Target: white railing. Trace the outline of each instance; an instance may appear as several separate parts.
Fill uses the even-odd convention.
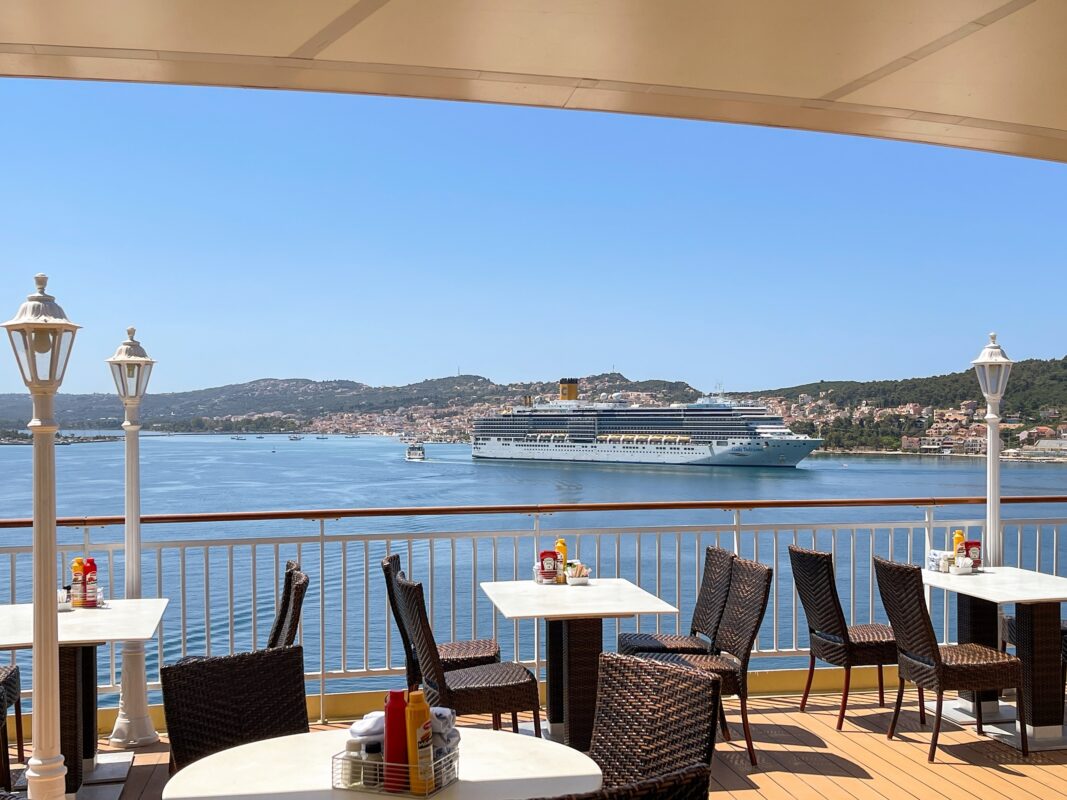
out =
[[[284,561],[297,558],[312,580],[303,608],[301,635],[310,681],[320,694],[356,688],[379,688],[403,672],[404,658],[388,607],[380,563],[386,552],[398,552],[410,576],[425,583],[428,610],[437,636],[444,641],[491,636],[501,643],[502,656],[540,670],[543,657],[542,629],[530,621],[508,622],[498,615],[478,587],[479,581],[528,579],[537,553],[564,535],[571,554],[591,566],[596,577],[625,577],[680,608],[679,614],[605,622],[605,646],[610,648],[621,630],[687,631],[701,575],[704,548],[714,543],[774,567],[771,597],[755,653],[767,667],[801,665],[797,657],[806,653],[807,631],[791,577],[786,546],[794,544],[833,552],[842,604],[850,624],[884,620],[871,565],[873,554],[920,564],[928,548],[946,548],[954,529],[962,528],[971,539],[983,537],[984,519],[936,519],[935,505],[927,505],[920,518],[883,521],[769,522],[745,520],[748,512],[732,507],[722,523],[648,526],[555,527],[563,513],[510,514],[509,523],[523,526],[468,530],[361,530],[374,513],[359,514],[359,518],[331,518],[324,512],[278,514],[196,516],[162,519],[180,535],[161,538],[147,525],[142,567],[144,594],[172,599],[147,660],[150,689],[158,690],[158,666],[191,653],[222,654],[263,646],[274,614]],[[100,518],[61,529],[57,569],[62,576],[73,556],[88,554],[97,559],[101,584],[109,597],[117,597],[123,582],[122,520]],[[1003,520],[1007,562],[1060,575],[1062,536],[1067,518],[1038,517]],[[8,602],[30,602],[31,548],[17,521],[0,521],[0,572],[9,576]],[[100,651],[100,694],[113,696],[118,690],[120,648],[113,644]],[[954,639],[954,618],[946,592],[934,591],[931,600],[932,617],[943,641]],[[201,538],[188,538],[186,531],[222,521],[225,527]],[[21,650],[10,657],[26,666],[24,684],[28,684],[30,653]],[[1041,502],[1064,502],[1058,498],[1040,498]],[[827,500],[838,509],[848,503]],[[856,503],[870,509],[871,500]]]

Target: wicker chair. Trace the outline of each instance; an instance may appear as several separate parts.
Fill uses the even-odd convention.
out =
[[[896,638],[898,653],[899,677],[897,697],[887,737],[892,739],[900,713],[905,680],[910,680],[919,687],[920,723],[925,724],[922,689],[936,691],[936,707],[933,733],[928,756],[930,763],[934,760],[942,716],[943,694],[948,690],[984,691],[1017,688],[1018,718],[1024,720],[1022,661],[996,649],[973,643],[938,646],[926,605],[920,567],[896,563],[874,556],[874,564],[881,598]],[[1020,724],[1021,752],[1028,756],[1026,724]],[[975,703],[977,734],[983,735],[981,703]]]
[[[0,666],[0,725],[0,785],[11,791],[12,782],[6,719],[8,709],[14,706],[17,745],[19,763],[26,763],[25,748],[22,723],[20,671],[18,665]]]
[[[301,571],[301,564],[290,559],[286,564],[283,586],[276,615],[266,645],[267,649],[279,647],[288,647],[293,645],[298,633],[303,601],[309,585],[309,577]]]
[[[601,767],[605,789],[610,789],[657,777],[694,763],[711,764],[719,702],[720,679],[715,675],[633,656],[605,653],[600,656],[596,708],[589,755]]]
[[[717,652],[715,648],[716,635],[722,618],[730,583],[730,569],[735,556],[732,552],[718,547],[706,547],[704,568],[689,635],[633,632],[619,633],[617,647],[618,653],[636,655],[646,653],[689,653],[700,654]]]
[[[689,766],[664,775],[587,793],[562,795],[551,798],[542,798],[539,800],[645,800],[707,800],[710,770],[707,764],[695,763]]]
[[[717,631],[716,644],[721,651],[719,655],[705,654],[648,654],[647,658],[681,665],[716,674],[721,680],[721,696],[738,695],[740,702],[742,724],[751,765],[757,764],[747,712],[747,676],[752,647],[755,641],[766,610],[773,572],[771,568],[756,562],[735,557],[731,566],[730,588],[721,622]],[[730,738],[724,716],[720,718],[724,740]]]
[[[490,638],[465,641],[438,643],[438,652],[443,670],[447,671],[500,662],[500,651],[498,643]],[[395,576],[404,574],[400,569],[399,555],[391,554],[382,560],[381,565],[384,575],[390,607],[400,635],[404,650],[407,681],[409,690],[416,690],[422,682],[422,677],[417,656],[413,649],[410,635],[405,626],[398,608],[394,581]]]
[[[213,657],[207,657],[162,667],[160,671],[164,708],[170,745],[172,772],[212,753],[241,744],[286,735],[309,731],[305,694],[303,652],[300,645]]]
[[[848,698],[852,666],[877,665],[879,705],[885,706],[883,665],[897,663],[897,651],[892,629],[882,624],[867,624],[850,626],[846,624],[836,586],[832,554],[789,546],[789,553],[794,582],[806,616],[810,637],[810,651],[808,675],[800,706],[801,712],[805,710],[813,678],[816,658],[844,668],[844,685],[836,727],[842,729]]]
[[[493,714],[493,729],[500,729],[500,714],[512,712],[512,729],[518,732],[517,711],[533,711],[535,735],[541,736],[537,679],[525,667],[513,662],[498,662],[445,671],[427,615],[421,584],[407,580],[402,573],[394,574],[394,588],[401,619],[409,634],[422,671],[422,685],[430,704],[454,709],[457,715],[472,714]]]

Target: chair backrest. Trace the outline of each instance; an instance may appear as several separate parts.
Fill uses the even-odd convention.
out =
[[[671,664],[612,653],[600,655],[597,701],[589,755],[602,769],[605,789],[663,775],[693,763],[710,764],[713,750],[720,693],[720,680],[712,674]]]
[[[718,630],[721,621],[729,590],[731,565],[735,557],[734,553],[722,548],[710,546],[706,548],[703,575],[695,606],[690,635],[700,634],[708,638],[714,649]]]
[[[717,648],[738,658],[741,663],[742,681],[742,692],[745,692],[746,682],[744,677],[753,646],[767,607],[773,570],[765,565],[737,557],[732,562],[729,592],[716,639]]]
[[[401,617],[411,639],[413,648],[422,674],[422,684],[427,700],[430,704],[451,707],[451,696],[445,683],[444,672],[437,646],[428,617],[425,604],[422,584],[408,580],[401,571],[394,576],[395,590]]]
[[[272,627],[268,636],[266,648],[282,646],[278,644],[281,635],[281,630],[287,615],[291,601],[293,572],[301,569],[299,562],[289,559],[286,563],[281,592],[278,599],[278,605]]]
[[[178,769],[211,753],[249,742],[309,731],[305,694],[303,649],[295,646],[196,659],[162,667],[160,671],[165,717],[173,764]]]
[[[271,636],[268,640],[268,647],[289,647],[293,645],[298,634],[303,601],[309,585],[309,577],[299,569],[299,565],[294,562],[289,562],[295,564],[294,569],[287,569],[286,576],[288,601],[285,605],[284,611],[276,619],[277,631],[272,627]]]
[[[390,608],[401,639],[404,651],[407,680],[409,688],[417,687],[421,681],[421,675],[418,665],[418,661],[413,649],[410,636],[405,625],[398,603],[395,586],[395,576],[403,574],[400,568],[400,560],[398,554],[389,554],[382,560],[381,565],[384,576]]]
[[[896,563],[876,556],[873,560],[880,594],[900,654],[927,665],[936,666],[941,664],[940,651],[926,604],[920,568],[912,565]]]
[[[707,800],[709,793],[710,769],[707,764],[696,763],[664,775],[610,788],[605,788],[587,793],[563,795],[552,798],[541,798],[541,800],[645,800]]]
[[[790,545],[788,549],[795,586],[805,613],[810,633],[838,640],[847,645],[849,641],[847,627],[836,585],[832,554],[805,549]]]

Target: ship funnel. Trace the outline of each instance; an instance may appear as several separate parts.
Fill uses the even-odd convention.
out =
[[[559,400],[578,400],[578,379],[574,378],[561,378],[559,382]]]

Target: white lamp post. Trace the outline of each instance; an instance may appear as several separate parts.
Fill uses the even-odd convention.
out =
[[[48,277],[40,273],[35,278],[37,289],[21,306],[13,319],[3,324],[8,333],[24,381],[32,396],[34,417],[28,424],[33,440],[33,654],[32,671],[33,693],[32,754],[28,764],[27,775],[29,797],[38,800],[64,797],[66,768],[60,751],[59,664],[56,553],[55,436],[58,426],[53,417],[55,394],[62,382],[78,326],[71,322],[52,296],[45,293]]]
[[[992,566],[1001,566],[1003,562],[1003,542],[1000,524],[1000,493],[999,462],[1000,446],[999,423],[1000,402],[1004,395],[1013,362],[1006,355],[996,340],[996,333],[989,333],[990,341],[973,362],[982,391],[987,403],[987,412],[985,418],[987,425],[987,504],[985,550],[982,563]]]
[[[145,393],[154,362],[135,338],[135,328],[131,327],[127,329],[128,339],[119,346],[114,356],[108,359],[119,397],[124,405],[125,459],[125,596],[128,600],[141,597],[140,475],[139,458],[140,405]],[[123,643],[122,666],[119,712],[109,741],[118,748],[134,748],[155,743],[159,738],[148,713],[144,643],[127,641]]]

